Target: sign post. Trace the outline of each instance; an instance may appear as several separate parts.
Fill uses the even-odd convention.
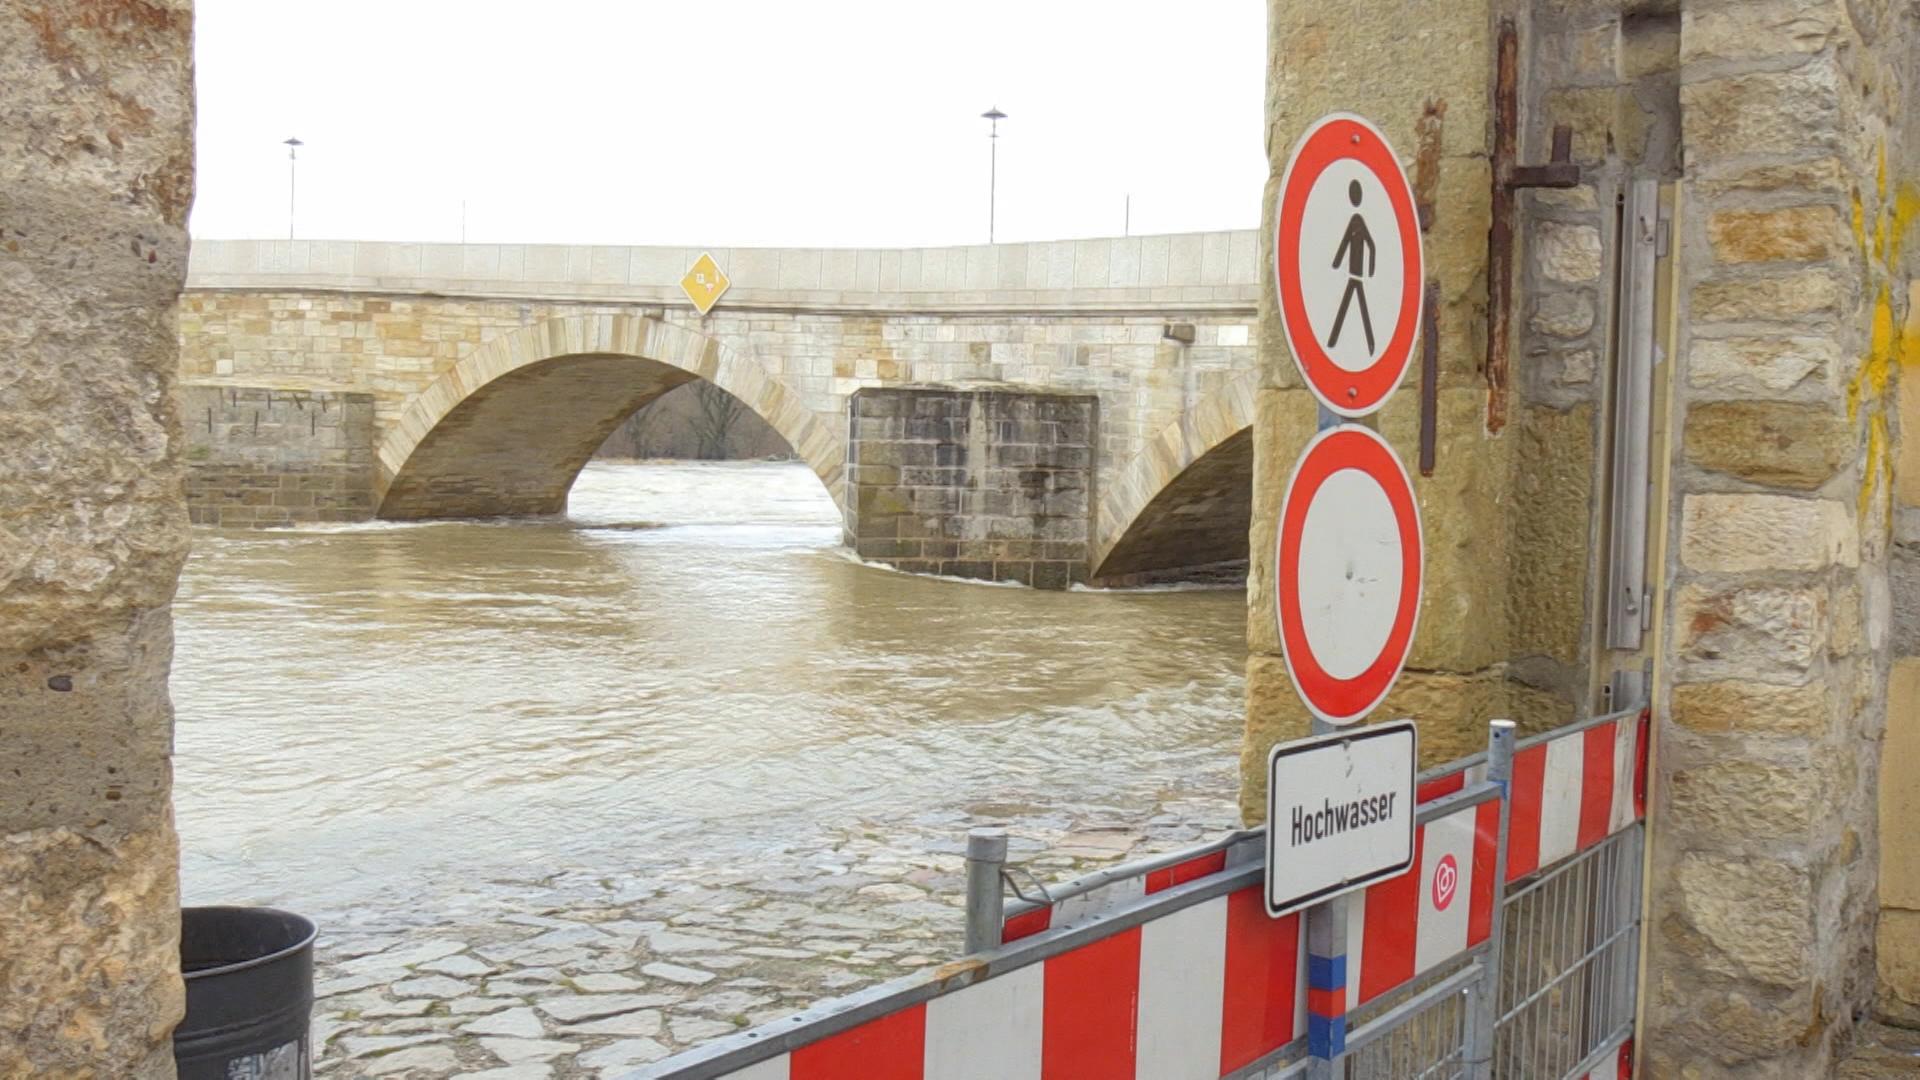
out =
[[[1374,415],[1403,379],[1421,330],[1425,272],[1422,236],[1411,186],[1383,133],[1363,117],[1335,112],[1311,124],[1293,148],[1279,188],[1274,251],[1278,307],[1290,353],[1319,405],[1320,432],[1301,456],[1284,496],[1275,559],[1276,620],[1290,679],[1312,713],[1314,736],[1339,734],[1380,705],[1403,668],[1417,622],[1424,559],[1418,511],[1404,465],[1371,427],[1343,422]],[[1276,833],[1292,838],[1290,814],[1312,796],[1312,777],[1281,769],[1280,760],[1343,744],[1352,764],[1369,759],[1365,775],[1377,788],[1404,763],[1404,791],[1372,791],[1373,818],[1360,834],[1327,842],[1365,848],[1324,861],[1322,877],[1334,867],[1390,877],[1385,837],[1405,828],[1409,867],[1417,739],[1409,722],[1276,748],[1269,769],[1268,909],[1290,891],[1277,877]],[[1348,991],[1346,887],[1307,908],[1309,1077],[1320,1080],[1334,1077],[1345,1051]],[[1390,826],[1379,821],[1382,800],[1403,805],[1404,818]],[[1351,815],[1363,797],[1357,792],[1348,801]]]

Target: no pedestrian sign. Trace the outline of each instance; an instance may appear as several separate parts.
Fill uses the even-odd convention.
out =
[[[1269,756],[1266,903],[1268,915],[1278,917],[1405,872],[1413,864],[1415,843],[1415,771],[1417,736],[1412,722],[1398,721],[1274,746]],[[1444,909],[1455,887],[1435,880],[1436,902]],[[1437,899],[1444,887],[1447,902]]]
[[[1283,176],[1276,213],[1275,269],[1281,320],[1291,353],[1309,388],[1328,410],[1345,417],[1362,417],[1378,410],[1401,381],[1410,362],[1420,330],[1424,273],[1422,239],[1412,190],[1397,159],[1381,132],[1362,117],[1336,112],[1317,121],[1296,144]]]

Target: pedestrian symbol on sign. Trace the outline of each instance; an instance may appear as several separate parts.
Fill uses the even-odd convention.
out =
[[[1364,199],[1360,182],[1356,179],[1348,184],[1348,198],[1356,212],[1352,214],[1331,266],[1337,269],[1344,260],[1347,264],[1348,279],[1328,343],[1329,350],[1337,345],[1351,304],[1356,298],[1369,354],[1375,352],[1375,341],[1362,277],[1372,277],[1377,267],[1377,250],[1363,215],[1358,211]]]
[[[1346,418],[1374,413],[1402,380],[1420,336],[1424,274],[1421,231],[1412,189],[1396,155],[1377,128],[1358,116],[1335,113],[1316,122],[1296,145],[1283,175],[1275,212],[1274,255],[1278,309],[1288,347],[1309,388],[1327,409]]]

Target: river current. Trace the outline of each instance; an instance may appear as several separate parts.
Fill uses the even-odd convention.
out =
[[[1242,699],[1244,597],[1239,591],[1047,592],[914,577],[856,563],[842,552],[836,509],[807,468],[789,463],[592,464],[580,477],[564,520],[383,524],[255,532],[198,531],[176,604],[176,791],[186,903],[276,903],[338,921],[383,912],[488,914],[487,884],[615,874],[644,878],[722,866],[747,887],[762,873],[791,881],[852,829],[951,837],[955,851],[967,825],[996,820],[1063,843],[1092,831],[1175,840],[1222,827],[1234,794]],[[1181,806],[1205,808],[1190,828]]]

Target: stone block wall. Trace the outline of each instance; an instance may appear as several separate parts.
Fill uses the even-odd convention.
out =
[[[1093,477],[1093,448],[1098,426],[1098,399],[1011,389],[900,388],[859,390],[850,404],[847,542],[859,557],[906,570],[1059,589],[1087,579]]]
[[[152,1080],[174,1076],[169,1034],[185,1008],[179,964],[177,844],[171,810],[172,710],[166,686],[173,646],[170,604],[188,543],[174,384],[178,363],[174,307],[186,274],[188,212],[193,196],[192,11],[188,1],[0,0],[0,530],[0,1076]]]
[[[1693,0],[1680,8],[1678,68],[1685,164],[1678,238],[1682,313],[1673,379],[1675,439],[1654,787],[1650,909],[1646,1060],[1653,1075],[1784,1077],[1825,1076],[1873,1002],[1877,856],[1878,746],[1886,716],[1889,514],[1892,463],[1890,379],[1903,347],[1902,191],[1887,162],[1902,160],[1897,104],[1913,76],[1913,14],[1902,5],[1836,0]]]
[[[277,390],[270,388],[184,385],[178,391],[185,437],[186,485],[191,522],[211,526],[244,527],[369,520],[374,515],[374,402],[371,394]]]

